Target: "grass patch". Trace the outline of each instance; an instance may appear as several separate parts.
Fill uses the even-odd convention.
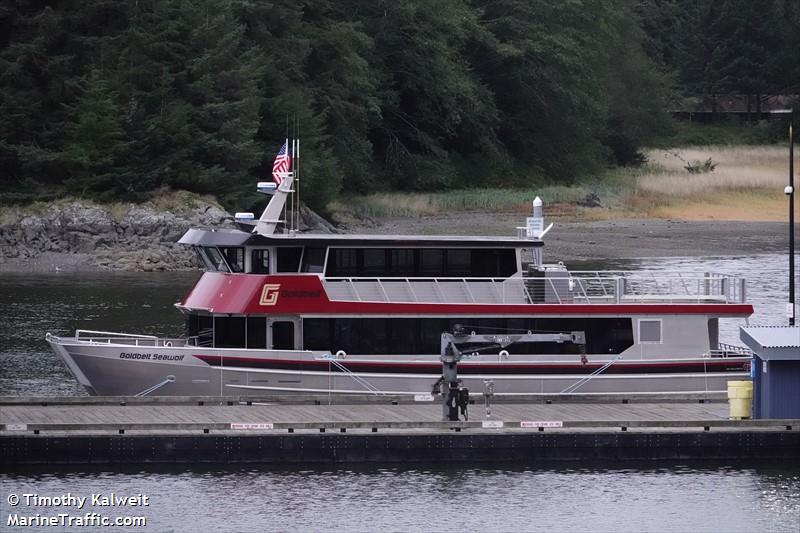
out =
[[[718,146],[701,148],[693,147],[689,148],[649,151],[647,155],[650,162],[650,172],[643,174],[636,179],[636,194],[662,195],[677,198],[695,198],[718,194],[721,190],[728,191],[760,190],[781,190],[788,178],[786,148],[774,146],[739,146],[735,147]],[[686,171],[687,162],[703,161],[708,159],[718,163],[713,171],[696,174]]]
[[[586,197],[591,190],[582,186],[547,186],[527,189],[477,189],[459,190],[436,193],[382,193],[350,197],[332,202],[329,206],[331,212],[338,221],[349,217],[364,218],[384,218],[409,217],[445,214],[449,212],[481,211],[486,212],[530,212],[532,200],[538,195],[544,199],[546,203],[574,203]]]
[[[610,169],[601,174],[582,176],[577,184],[569,186],[547,186],[516,189],[477,189],[432,193],[385,193],[351,197],[335,201],[329,207],[335,221],[348,223],[355,220],[403,218],[473,211],[496,213],[509,212],[530,213],[532,199],[538,195],[544,199],[546,216],[558,215],[581,220],[591,220],[634,217],[658,217],[692,220],[782,220],[785,215],[785,198],[782,191],[787,180],[788,152],[786,147],[771,145],[719,145],[646,150],[647,163],[639,167],[623,167]],[[685,167],[711,160],[716,166],[702,173],[691,173]],[[600,198],[601,208],[580,207],[578,203],[592,193]]]

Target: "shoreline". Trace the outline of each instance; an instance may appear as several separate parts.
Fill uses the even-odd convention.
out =
[[[594,221],[561,221],[556,217],[548,217],[546,223],[554,222],[554,227],[545,237],[545,262],[566,261],[637,259],[660,257],[692,257],[749,255],[788,252],[788,224],[776,222],[724,221],[693,221],[654,219],[618,219]],[[412,218],[395,218],[352,224],[340,228],[344,233],[383,234],[514,235],[516,227],[525,221],[519,213],[503,213],[495,215],[484,213],[453,213],[453,214]],[[108,268],[98,261],[98,254],[45,251],[30,257],[3,257],[0,261],[0,273],[97,272],[121,269]],[[101,254],[107,261],[114,262],[114,256],[121,258],[131,253],[125,249],[103,248]],[[183,263],[167,270],[187,271],[196,270],[191,264]],[[126,271],[145,271],[140,268],[130,268]]]
[[[546,261],[610,259],[634,259],[660,257],[687,257],[751,255],[784,252],[788,253],[788,223],[745,221],[692,221],[650,218],[628,218],[588,221],[562,221],[545,213],[545,227],[552,221],[555,226],[544,236]],[[406,218],[387,219],[368,224],[354,224],[347,226],[346,233],[429,234],[441,233],[442,227],[452,234],[477,235],[513,235],[516,227],[524,224],[524,217],[517,213],[505,213],[494,215],[483,213],[458,213],[410,219]]]

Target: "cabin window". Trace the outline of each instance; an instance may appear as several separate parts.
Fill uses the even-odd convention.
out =
[[[251,252],[251,272],[259,274],[270,274],[269,257],[269,249],[258,249]]]
[[[272,349],[277,350],[294,350],[294,323],[290,321],[276,321],[272,323]]]
[[[444,271],[444,250],[438,249],[422,249],[420,252],[420,276],[437,277],[442,275]]]
[[[332,248],[329,253],[328,266],[326,270],[327,276],[336,277],[355,277],[360,275],[359,254],[360,250],[349,248]]]
[[[385,276],[387,271],[386,256],[386,250],[378,248],[369,248],[361,251],[363,256],[362,263],[362,267],[359,274],[368,277],[373,276],[378,277]]]
[[[247,317],[247,348],[252,349],[266,349],[266,317]]]
[[[232,272],[244,272],[244,249],[241,247],[223,247],[218,249],[220,250]]]
[[[457,277],[469,277],[471,274],[471,251],[464,249],[448,249],[446,263],[447,271],[447,275]]]
[[[650,319],[646,320],[639,320],[639,344],[660,344],[662,341],[662,321],[659,319]]]
[[[345,319],[341,320],[335,319],[332,322],[333,337],[325,341],[330,350],[334,352],[341,350],[347,353],[362,353],[359,349],[361,319]]]
[[[203,315],[194,315],[198,318],[196,324],[197,328],[195,332],[190,335],[197,335],[197,346],[204,346],[208,347],[213,346],[214,339],[213,320],[213,316]]]
[[[371,354],[386,354],[390,353],[388,325],[386,318],[375,318],[371,319],[363,319],[361,326],[360,344],[358,353]]]
[[[286,247],[284,248],[277,248],[276,252],[277,254],[277,272],[298,272],[302,253],[302,247]]]
[[[317,247],[307,247],[303,255],[302,266],[302,271],[310,273],[322,273],[324,268],[325,256],[326,249]]]
[[[416,271],[415,250],[411,249],[390,249],[390,259],[388,272],[391,276],[398,277],[416,277]]]
[[[508,258],[502,256],[505,250],[481,249],[472,250],[471,259],[471,275],[477,277],[492,277],[512,275],[516,271],[515,258],[514,259],[513,269],[509,272],[507,267],[508,263]]]
[[[214,343],[216,348],[245,348],[245,317],[238,317],[218,316],[214,318]]]

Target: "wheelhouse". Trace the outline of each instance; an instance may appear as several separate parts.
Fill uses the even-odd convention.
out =
[[[492,237],[409,237],[397,236],[390,239],[363,235],[321,235],[314,236],[283,234],[267,237],[235,230],[211,231],[193,229],[188,231],[179,242],[193,247],[203,268],[210,272],[259,274],[312,273],[328,278],[344,277],[409,278],[505,278],[513,276],[529,266],[541,264],[541,240],[499,239]]]

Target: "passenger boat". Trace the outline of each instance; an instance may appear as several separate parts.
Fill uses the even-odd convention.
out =
[[[749,377],[750,352],[718,342],[719,319],[749,316],[754,310],[745,300],[745,281],[733,275],[685,272],[648,274],[611,271],[575,271],[543,261],[544,227],[540,200],[534,201],[534,216],[511,237],[314,234],[291,230],[291,223],[281,219],[295,175],[290,171],[282,173],[280,186],[260,182],[259,189],[273,195],[260,218],[239,213],[240,230],[190,229],[178,242],[194,248],[205,270],[177,307],[186,318],[187,336],[177,339],[142,335],[79,330],[72,336],[46,335],[46,340],[90,395],[191,395],[254,396],[287,393],[429,395],[442,374],[443,333],[459,344],[458,376],[472,393],[508,394],[713,392],[726,390],[726,381]]]

